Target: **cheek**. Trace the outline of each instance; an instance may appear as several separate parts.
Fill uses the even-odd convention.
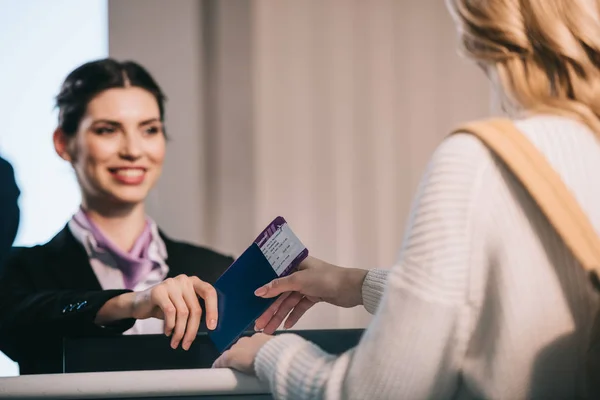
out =
[[[159,166],[162,166],[165,157],[166,149],[166,143],[164,138],[154,140],[149,143],[147,148],[147,152],[148,156],[153,163]]]
[[[111,160],[114,156],[118,154],[118,146],[117,146],[109,140],[105,140],[100,137],[88,137],[90,138],[84,142],[80,148],[79,155],[80,164],[83,164],[92,167],[103,164]]]

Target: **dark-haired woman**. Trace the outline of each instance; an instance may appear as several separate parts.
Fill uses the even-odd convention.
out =
[[[164,95],[149,73],[137,63],[105,59],[84,64],[68,75],[57,98],[59,121],[53,139],[57,154],[72,165],[82,192],[82,206],[64,228],[49,242],[41,246],[19,249],[9,259],[0,276],[0,349],[20,364],[21,374],[61,372],[62,361],[60,349],[62,338],[69,336],[85,336],[163,333],[171,337],[171,347],[188,349],[196,336],[202,318],[209,330],[215,328],[217,319],[216,294],[212,284],[231,263],[233,259],[207,249],[168,239],[145,213],[144,200],[160,175],[166,150],[164,120]]]

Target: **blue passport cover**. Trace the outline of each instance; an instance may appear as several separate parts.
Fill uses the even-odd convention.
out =
[[[266,299],[255,296],[254,291],[260,287],[277,278],[277,274],[256,243],[253,243],[225,272],[216,282],[214,286],[217,292],[218,300],[218,322],[215,330],[209,332],[209,336],[217,348],[221,353],[228,349],[238,338],[242,333],[252,327],[255,321],[277,298]]]

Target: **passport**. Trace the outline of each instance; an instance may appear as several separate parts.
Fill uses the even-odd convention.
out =
[[[218,326],[207,334],[221,353],[228,349],[242,334],[253,326],[255,321],[278,298],[266,299],[255,296],[255,290],[273,280],[290,274],[308,255],[308,250],[295,235],[283,217],[279,216],[268,225],[255,240],[219,278],[214,284],[218,298]]]

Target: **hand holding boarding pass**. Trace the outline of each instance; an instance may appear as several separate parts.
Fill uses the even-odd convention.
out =
[[[361,269],[340,267],[309,256],[299,266],[297,271],[287,276],[276,279],[256,290],[255,295],[265,298],[273,298],[279,296],[275,302],[256,320],[255,330],[261,330],[265,333],[270,334],[274,333],[286,317],[284,328],[288,329],[294,326],[306,311],[318,302],[323,301],[340,307],[349,308],[362,304],[362,285],[368,271]]]
[[[255,320],[262,314],[275,302],[275,298],[262,298],[255,295],[256,289],[276,279],[287,276],[308,256],[308,250],[293,233],[283,217],[277,217],[256,239],[248,249],[229,267],[217,281],[214,286],[217,292],[218,304],[218,324],[215,330],[209,332],[209,336],[220,352],[224,351],[246,330],[253,327]]]
[[[274,337],[269,335],[274,332],[289,313],[285,324],[286,328],[292,327],[307,310],[319,301],[323,301],[342,307],[352,307],[362,304],[362,287],[367,271],[362,269],[344,268],[333,265],[312,257],[307,257],[294,272],[287,276],[277,278],[256,290],[255,294],[260,297],[271,298],[279,297],[256,321],[255,329],[264,329],[263,333],[257,333],[250,337],[243,337],[216,360],[213,367],[218,368],[233,368],[248,374],[254,374],[254,360],[260,350],[267,342]]]

